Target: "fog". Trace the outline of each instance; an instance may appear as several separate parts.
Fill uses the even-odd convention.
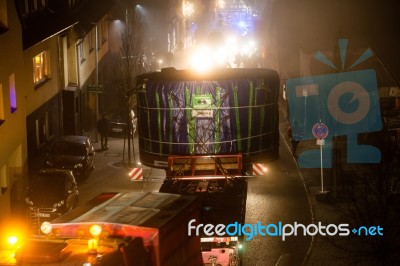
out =
[[[398,20],[400,5],[398,1],[392,0],[379,1],[375,0],[276,0],[273,5],[270,21],[271,25],[267,34],[274,37],[279,47],[279,65],[284,68],[289,74],[297,71],[294,61],[299,60],[298,49],[311,52],[318,50],[330,49],[339,38],[363,40],[365,47],[369,45],[390,71],[400,81],[400,24]]]

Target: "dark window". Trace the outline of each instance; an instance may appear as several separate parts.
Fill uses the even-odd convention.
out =
[[[54,155],[62,155],[79,156],[83,156],[87,154],[87,151],[85,146],[80,144],[76,144],[64,142],[59,142],[57,143],[56,143],[52,151]]]

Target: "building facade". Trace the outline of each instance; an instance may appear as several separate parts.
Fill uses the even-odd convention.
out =
[[[2,191],[0,198],[0,219],[4,219],[18,210],[22,209],[25,189],[30,177],[44,166],[46,152],[58,137],[68,134],[85,135],[94,128],[98,104],[98,95],[89,91],[88,87],[101,83],[102,67],[109,51],[108,34],[109,15],[114,7],[113,1],[77,0],[53,1],[1,1],[0,16],[0,52],[3,60],[0,64],[0,135],[2,139],[0,147],[0,176]]]
[[[4,217],[10,214],[14,202],[21,200],[23,177],[27,175],[27,160],[26,127],[25,121],[26,113],[26,101],[24,93],[24,86],[23,51],[21,30],[21,26],[19,20],[13,1],[9,0],[0,2],[0,54],[1,58],[0,65],[0,183],[1,187],[0,202],[0,222],[3,222]]]

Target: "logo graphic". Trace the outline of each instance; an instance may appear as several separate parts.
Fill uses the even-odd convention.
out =
[[[196,224],[196,219],[193,219],[188,222],[188,236],[194,235],[199,236],[201,235],[222,237],[227,235],[232,237],[239,236],[245,236],[245,240],[249,241],[250,240],[257,236],[280,237],[284,241],[291,236],[313,236],[317,235],[328,236],[348,236],[352,233],[357,236],[384,236],[384,229],[380,225],[364,226],[355,227],[351,229],[350,225],[346,223],[338,224],[323,224],[319,222],[315,224],[310,224],[306,225],[298,222],[291,223],[284,223],[280,221],[276,223],[267,223],[259,221],[257,223],[251,224],[247,223],[243,224],[236,222],[225,225],[226,224]]]
[[[290,122],[292,127],[296,125],[299,129],[302,140],[310,140],[314,138],[313,131],[313,126],[322,121],[329,129],[329,134],[325,140],[323,151],[323,168],[332,168],[332,138],[336,136],[347,136],[347,163],[379,163],[381,159],[380,150],[373,146],[358,144],[358,134],[363,133],[380,131],[382,127],[376,73],[374,69],[342,72],[331,74],[292,79],[287,80],[286,89],[290,115]],[[298,155],[299,168],[317,168],[322,167],[319,160],[320,150],[309,150]],[[340,39],[339,44],[342,70],[344,69],[348,39]],[[367,49],[347,70],[353,68],[373,55],[371,50]],[[316,59],[333,68],[338,69],[327,57],[320,52],[316,52]]]

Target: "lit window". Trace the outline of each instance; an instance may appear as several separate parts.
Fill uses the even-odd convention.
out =
[[[34,84],[36,85],[46,80],[50,77],[49,54],[48,51],[44,51],[33,58],[33,76]]]
[[[17,109],[16,91],[15,84],[15,76],[13,73],[9,78],[9,87],[10,103],[11,113],[14,113]]]

